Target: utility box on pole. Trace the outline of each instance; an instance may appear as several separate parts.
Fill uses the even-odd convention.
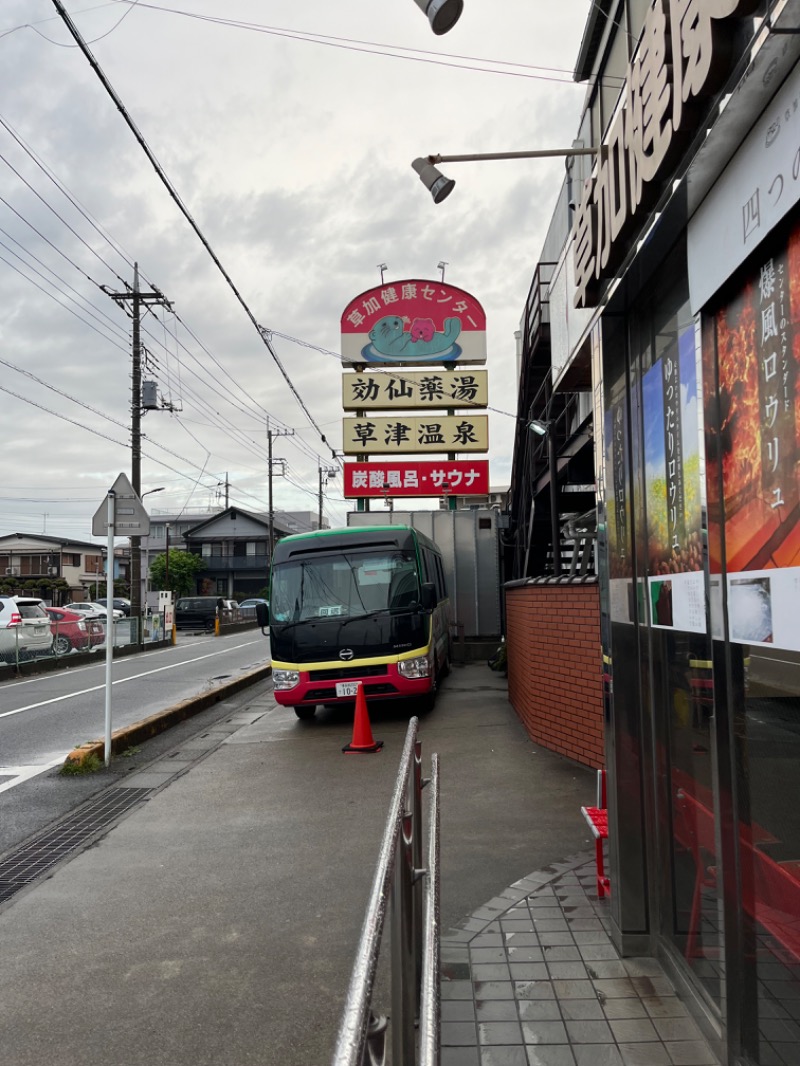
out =
[[[454,636],[457,641],[487,642],[495,649],[502,631],[501,579],[497,524],[497,513],[494,509],[402,511],[395,509],[384,513],[355,511],[348,513],[348,526],[404,525],[412,527],[435,541],[442,553],[445,575],[452,606],[455,629]]]

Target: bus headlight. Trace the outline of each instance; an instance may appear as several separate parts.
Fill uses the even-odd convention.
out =
[[[287,690],[293,688],[299,683],[300,675],[299,671],[285,670],[273,670],[272,676],[274,688],[280,690]]]
[[[416,679],[425,678],[430,676],[430,663],[427,655],[415,658],[399,661],[397,665],[398,671],[403,677],[410,679]]]

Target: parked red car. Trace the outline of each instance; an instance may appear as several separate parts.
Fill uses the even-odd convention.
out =
[[[45,607],[50,620],[50,626],[53,637],[53,651],[56,656],[66,655],[73,650],[85,651],[105,642],[105,628],[102,623],[75,612],[60,608]]]

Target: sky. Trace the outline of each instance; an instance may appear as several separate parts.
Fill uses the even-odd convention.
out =
[[[286,476],[274,477],[274,509],[316,512],[320,464],[333,467],[342,442],[340,315],[352,297],[380,282],[379,264],[386,263],[385,281],[440,277],[439,262],[446,261],[445,280],[477,296],[487,313],[491,484],[509,484],[517,394],[514,338],[563,175],[563,161],[546,159],[442,165],[458,185],[447,201],[435,206],[409,165],[416,156],[568,147],[577,130],[584,90],[571,80],[590,0],[535,5],[526,0],[467,0],[458,26],[437,38],[413,0],[106,0],[68,0],[65,5],[110,83],[259,324],[272,331],[274,349],[327,445],[297,402],[250,319],[171,197],[49,0],[1,0],[0,13],[0,533],[23,532],[91,540],[91,518],[120,472],[130,475],[130,319],[108,294],[131,286],[137,261],[143,290],[163,292],[176,313],[156,309],[144,318],[145,376],[168,406],[143,417],[142,491],[149,511],[200,513],[228,501],[252,512],[267,509],[267,426],[286,433],[274,440],[274,456],[285,460]],[[332,525],[345,524],[348,509],[339,475],[325,484],[324,515]]]

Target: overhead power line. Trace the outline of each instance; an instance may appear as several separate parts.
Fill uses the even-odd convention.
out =
[[[330,449],[332,456],[336,457],[335,450],[329,446],[325,435],[317,424],[279,358],[268,336],[268,331],[261,327],[227,271],[197,224],[161,165],[152,151],[75,25],[60,0],[53,0],[53,4],[73,37],[76,41],[111,98],[173,200],[210,256],[258,333],[299,405],[325,445]]]

